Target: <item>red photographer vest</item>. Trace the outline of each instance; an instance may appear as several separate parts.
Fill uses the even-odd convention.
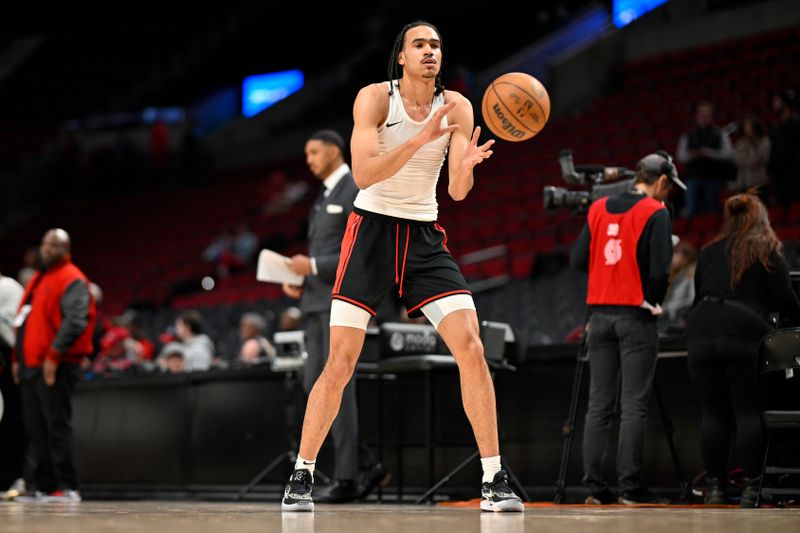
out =
[[[608,197],[597,200],[591,205],[588,216],[588,223],[591,235],[587,305],[607,305],[640,306],[644,299],[640,272],[637,260],[637,248],[638,242],[650,217],[656,212],[665,208],[661,202],[645,196],[626,212],[617,214],[609,213],[606,206]]]

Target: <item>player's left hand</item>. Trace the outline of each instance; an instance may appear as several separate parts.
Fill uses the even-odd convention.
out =
[[[310,258],[307,255],[298,254],[289,259],[288,266],[289,268],[298,275],[307,276],[312,274]]]
[[[478,142],[480,135],[481,127],[477,126],[474,131],[469,144],[465,151],[463,159],[463,164],[472,168],[489,158],[494,153],[490,148],[495,143],[495,139],[491,139],[479,147]]]

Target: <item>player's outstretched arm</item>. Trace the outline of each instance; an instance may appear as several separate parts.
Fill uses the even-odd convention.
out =
[[[493,152],[490,148],[494,144],[495,140],[490,140],[479,146],[478,142],[481,130],[480,125],[473,130],[474,120],[472,106],[468,100],[458,93],[447,91],[447,100],[455,105],[448,118],[450,124],[460,126],[451,134],[448,165],[449,175],[448,192],[454,200],[459,201],[464,200],[474,184],[473,170],[475,166],[491,156]]]

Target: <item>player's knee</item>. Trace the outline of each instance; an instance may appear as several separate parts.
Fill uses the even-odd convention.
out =
[[[464,342],[461,352],[461,363],[471,367],[481,367],[485,366],[484,353],[484,347],[478,335],[469,335]]]
[[[349,381],[353,373],[355,366],[355,361],[343,354],[335,352],[331,352],[325,369],[328,379],[337,386],[343,388]]]
[[[484,355],[484,347],[482,342],[477,332],[470,334],[467,340],[467,346],[466,351],[472,356],[481,361],[483,361]]]

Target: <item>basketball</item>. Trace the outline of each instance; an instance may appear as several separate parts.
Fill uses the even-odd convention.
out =
[[[540,132],[548,120],[550,111],[550,101],[548,93],[542,84],[534,77],[525,73],[515,72],[505,74],[496,78],[487,88],[482,99],[482,115],[487,126],[494,134],[502,139],[514,142],[523,141],[531,138]]]

